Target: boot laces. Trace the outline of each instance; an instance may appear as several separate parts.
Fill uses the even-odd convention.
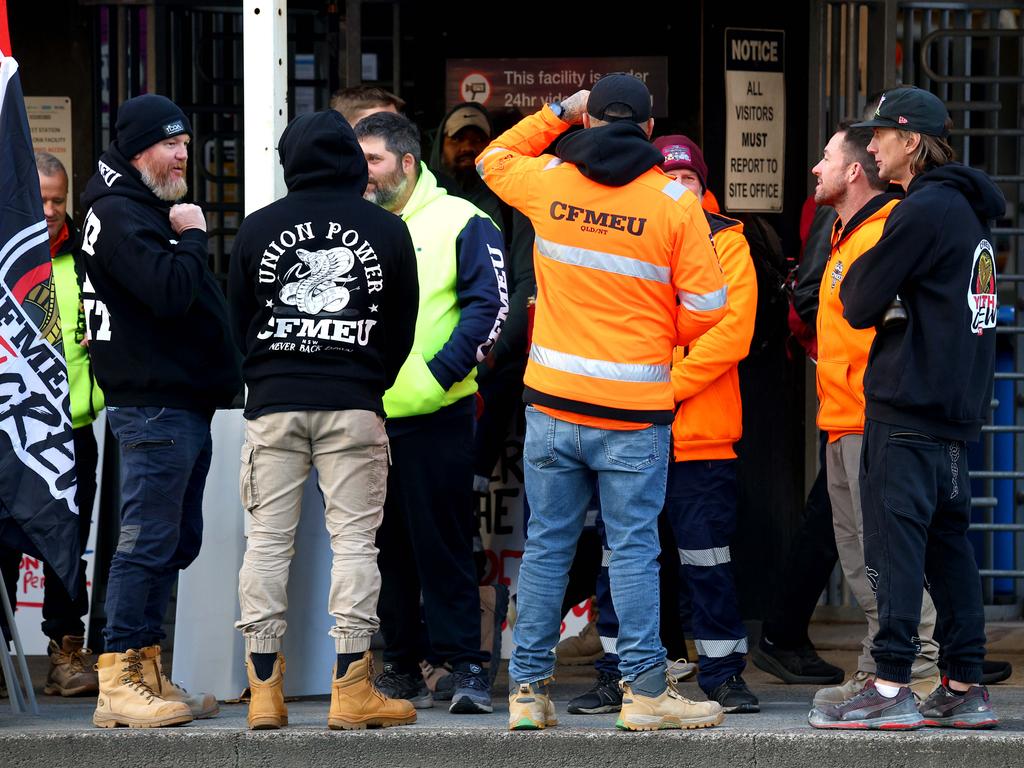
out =
[[[678,690],[677,685],[673,679],[666,674],[667,689],[667,693],[670,698],[676,699],[688,704],[694,704],[694,702],[686,697]]]
[[[149,685],[145,682],[143,668],[143,661],[140,655],[131,655],[126,660],[120,682],[136,691],[147,698],[147,703],[152,702],[156,698],[156,694]]]
[[[75,650],[65,656],[71,672],[77,674],[85,671],[86,667],[84,657],[92,654],[91,649],[83,647]]]

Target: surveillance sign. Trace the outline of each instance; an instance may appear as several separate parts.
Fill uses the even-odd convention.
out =
[[[754,212],[781,213],[783,209],[783,191],[785,136],[785,105],[784,32],[780,30],[760,30],[728,28],[725,32],[726,120],[725,185],[725,209],[732,212]]]

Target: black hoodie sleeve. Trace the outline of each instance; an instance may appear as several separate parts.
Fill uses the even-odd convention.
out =
[[[939,229],[934,226],[920,226],[922,214],[930,221],[942,221],[934,214],[921,209],[909,198],[896,206],[888,218],[878,243],[859,257],[849,269],[840,286],[840,297],[844,307],[844,317],[854,329],[864,329],[877,326],[907,279],[916,273],[925,272],[930,268],[933,250],[932,243]]]
[[[415,250],[407,228],[403,225],[393,261],[393,273],[389,276],[383,314],[388,331],[386,348],[384,352],[384,363],[387,389],[393,385],[403,364],[408,357],[414,340],[419,298],[419,285]]]
[[[258,303],[255,295],[252,271],[249,264],[244,262],[246,250],[245,225],[244,221],[233,243],[228,277],[227,294],[229,310],[229,322],[234,342],[244,357],[248,351],[247,337],[249,328],[258,311]]]
[[[189,229],[180,234],[175,244],[169,243],[165,235],[148,226],[134,215],[131,207],[124,205],[117,216],[104,217],[105,227],[107,221],[118,221],[121,237],[115,248],[98,250],[97,257],[108,256],[107,271],[126,291],[141,301],[158,317],[174,317],[184,315],[199,295],[207,267],[207,233],[199,229]]]

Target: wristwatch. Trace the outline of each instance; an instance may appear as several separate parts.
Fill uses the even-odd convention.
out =
[[[563,107],[560,101],[555,101],[548,105],[554,115],[560,119],[563,119],[563,115],[564,111]]]

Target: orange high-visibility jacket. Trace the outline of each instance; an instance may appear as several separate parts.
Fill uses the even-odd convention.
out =
[[[538,292],[530,357],[525,377],[527,402],[574,413],[632,422],[670,424],[674,403],[671,381],[672,348],[688,344],[720,320],[727,306],[725,282],[711,241],[709,227],[698,200],[654,165],[621,187],[606,186],[586,177],[576,166],[551,155],[537,155],[569,127],[546,106],[494,140],[477,159],[477,168],[492,191],[532,220],[536,233],[534,256]]]
[[[729,305],[725,318],[686,348],[677,348],[672,380],[675,399],[679,403],[672,429],[675,461],[730,459],[737,457],[732,445],[742,436],[742,409],[737,364],[747,356],[753,336],[757,303],[757,280],[748,242],[744,236],[742,222],[708,212],[714,243],[728,285]]]
[[[843,317],[843,306],[840,299],[840,288],[844,277],[853,263],[879,241],[887,217],[898,201],[883,193],[871,199],[846,225],[837,220],[833,226],[831,251],[820,285],[817,325],[818,362],[817,367],[818,427],[828,433],[828,442],[834,442],[844,436],[863,433],[865,401],[863,381],[871,346],[875,336],[874,328],[854,330]]]

